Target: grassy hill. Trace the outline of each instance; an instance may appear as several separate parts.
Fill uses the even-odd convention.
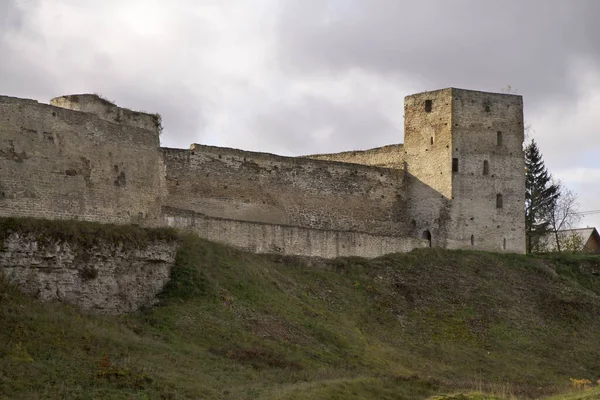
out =
[[[172,281],[163,293],[160,306],[132,315],[114,317],[87,314],[65,304],[38,303],[0,279],[0,398],[13,399],[455,399],[525,398],[582,399],[600,398],[600,392],[591,390],[561,395],[573,386],[569,378],[589,380],[593,387],[600,376],[600,258],[569,256],[538,257],[433,249],[426,249],[369,260],[354,258],[315,260],[278,256],[253,255],[185,235],[182,240]],[[99,235],[86,228],[83,235]]]

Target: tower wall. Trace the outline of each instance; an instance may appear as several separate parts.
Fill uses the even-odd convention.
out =
[[[407,96],[405,100],[405,139],[404,143],[409,181],[408,190],[408,212],[412,222],[412,235],[420,237],[426,232],[431,234],[432,244],[449,248],[469,248],[492,251],[524,252],[524,202],[525,184],[522,146],[524,137],[523,122],[523,105],[521,96],[449,88]]]
[[[429,234],[431,238],[432,245],[445,247],[446,241],[450,202],[452,194],[452,184],[451,167],[452,159],[451,146],[452,142],[451,129],[452,106],[451,101],[451,88],[435,91],[421,93],[405,97],[404,112],[405,116],[404,131],[404,145],[406,165],[406,170],[408,178],[408,216],[411,226],[411,235],[424,238]]]
[[[521,96],[452,89],[452,157],[458,160],[458,171],[452,174],[452,193],[451,224],[448,234],[448,248],[472,247],[483,250],[516,252],[521,253],[525,251],[524,202],[525,186],[523,146],[524,135],[523,120],[523,104]]]

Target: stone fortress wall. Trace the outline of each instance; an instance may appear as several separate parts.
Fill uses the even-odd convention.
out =
[[[105,119],[95,114],[76,111],[39,103],[35,101],[0,96],[0,216],[27,216],[54,219],[77,219],[116,223],[141,222],[157,216],[160,210],[160,201],[157,195],[161,184],[159,160],[159,140],[156,128],[141,127],[124,119],[117,123]]]
[[[159,148],[160,117],[124,109],[94,95],[74,95],[55,98],[49,106],[32,101],[0,96],[0,216],[27,216],[176,227],[194,232],[202,237],[252,251],[327,257],[356,255],[370,257],[432,245],[499,251],[524,252],[522,140],[522,97],[452,89],[407,96],[405,103],[405,143],[376,149],[299,157],[289,157],[195,144],[188,149]],[[489,161],[488,174],[476,173],[476,165]],[[495,208],[497,193],[503,194],[503,208]],[[494,146],[498,130],[503,132],[502,146]],[[457,172],[452,170],[456,157],[460,160]]]
[[[166,171],[167,194],[165,204],[170,207],[188,210],[214,217],[271,224],[340,231],[367,232],[380,235],[398,236],[406,232],[404,171],[345,163],[277,156],[268,154],[193,144],[189,150],[171,149],[162,149]]]

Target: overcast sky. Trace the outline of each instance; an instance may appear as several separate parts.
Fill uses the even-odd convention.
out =
[[[163,146],[187,148],[193,142],[291,155],[361,149],[403,142],[403,99],[407,94],[449,87],[499,92],[508,85],[524,96],[526,121],[531,125],[530,134],[539,144],[550,172],[578,193],[582,210],[600,210],[600,0],[429,0],[425,1],[375,0],[0,0],[0,94],[37,99],[42,102],[63,94],[99,93],[125,107],[161,113],[164,121]],[[587,215],[580,224],[600,227],[600,215]]]

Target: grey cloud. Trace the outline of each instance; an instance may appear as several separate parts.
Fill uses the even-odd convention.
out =
[[[0,4],[0,93],[46,101],[52,97],[68,93],[99,92],[123,106],[162,114],[166,130],[163,140],[166,146],[183,147],[211,136],[221,145],[296,154],[346,150],[402,142],[402,126],[391,122],[381,109],[381,102],[371,104],[356,96],[341,104],[329,100],[328,93],[298,98],[292,86],[310,74],[324,75],[344,86],[343,72],[353,69],[361,69],[399,89],[407,79],[418,81],[423,90],[451,86],[485,90],[497,90],[509,83],[525,95],[528,110],[542,106],[546,98],[571,95],[572,86],[566,78],[569,57],[583,54],[598,62],[600,56],[595,38],[600,37],[599,26],[594,20],[600,13],[600,3],[595,0],[562,1],[558,0],[512,0],[495,3],[477,0],[430,0],[422,2],[391,0],[293,0],[277,2],[280,12],[277,30],[260,32],[267,43],[274,41],[277,45],[265,58],[263,69],[237,75],[202,67],[219,55],[221,31],[212,26],[207,16],[197,16],[197,2],[190,1],[176,9],[164,8],[169,29],[158,40],[142,38],[128,42],[127,48],[120,48],[119,43],[101,42],[103,49],[92,40],[123,28],[116,22],[106,23],[121,6],[119,1],[96,3],[62,0],[56,3],[76,7],[87,31],[69,31],[66,15],[50,22],[50,29],[61,31],[62,43],[51,43],[32,17],[40,1],[3,0]],[[213,113],[226,120],[244,119],[248,125],[226,132],[204,132],[215,121]],[[270,78],[269,73],[283,83],[281,88],[262,84]],[[310,135],[330,128],[330,136],[317,138]],[[230,10],[242,10],[246,3],[241,1]],[[241,37],[227,43],[244,45]],[[274,99],[278,100],[275,106],[265,106]],[[253,30],[262,26],[254,20]],[[235,49],[227,48],[227,53],[235,54]],[[232,25],[227,32],[236,32]]]
[[[256,115],[250,122],[250,132],[256,132],[256,136],[248,140],[254,142],[254,147],[263,151],[271,151],[289,155],[304,155],[317,152],[323,153],[366,148],[393,143],[398,143],[402,141],[402,132],[376,108],[354,103],[338,104],[333,103],[324,98],[312,96],[304,96],[299,103],[289,104],[284,103],[266,113]],[[317,132],[322,132],[319,138],[312,135]]]
[[[206,121],[199,106],[200,100],[187,88],[180,85],[172,85],[163,84],[144,86],[132,84],[118,80],[104,87],[103,95],[114,101],[120,106],[151,113],[160,113],[165,129],[161,138],[161,145],[168,147],[175,147],[186,148],[192,143],[202,141],[201,133]]]
[[[137,49],[132,48],[127,56],[121,59],[93,46],[90,40],[104,34],[102,30],[79,32],[72,32],[64,42],[50,43],[31,16],[39,11],[40,1],[20,2],[9,0],[0,3],[0,94],[30,98],[46,103],[54,96],[78,93],[100,93],[123,107],[161,114],[166,128],[162,139],[165,145],[177,147],[187,147],[190,143],[201,141],[201,134],[205,121],[199,105],[202,101],[185,82],[185,76],[177,69],[184,65],[182,60],[174,60],[169,70],[155,70],[152,65],[162,57],[167,57],[158,46],[152,57],[137,57]],[[189,37],[191,24],[188,19],[179,25],[183,37]],[[181,40],[180,45],[187,46],[180,53],[184,58],[192,42]],[[100,26],[101,29],[112,29],[112,26]],[[132,70],[128,69],[130,65],[136,66]],[[105,11],[98,7],[97,12]],[[132,74],[136,69],[141,72]],[[59,15],[59,19],[66,17]]]
[[[279,49],[283,66],[288,70],[309,73],[319,70],[339,71],[348,68],[361,68],[376,74],[405,75],[420,78],[429,84],[424,90],[452,86],[492,91],[498,91],[509,83],[527,97],[531,110],[553,96],[573,95],[571,83],[567,78],[568,64],[572,57],[582,56],[591,57],[597,64],[600,60],[600,24],[596,23],[600,12],[600,2],[593,0],[566,1],[558,0],[510,0],[499,2],[472,0],[432,0],[421,2],[390,0],[349,1],[332,0],[299,0],[288,2],[282,11],[279,27]]]
[[[0,3],[0,32],[5,32],[9,30],[14,30],[20,28],[22,24],[22,10],[18,4],[15,0],[6,0],[1,2]]]
[[[35,37],[34,32],[28,30],[25,21],[25,15],[27,11],[22,5],[22,3],[15,0],[0,1],[0,60],[0,93],[4,95],[22,96],[38,99],[55,87],[53,79],[45,70],[43,63],[35,64],[26,58],[20,48],[13,43],[14,37],[28,38]],[[31,8],[39,6],[39,1],[30,1],[25,4]]]

